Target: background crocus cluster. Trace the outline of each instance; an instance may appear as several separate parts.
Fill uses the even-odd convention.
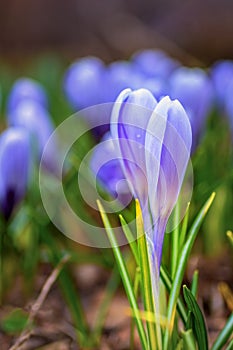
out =
[[[110,64],[106,65],[98,59],[93,57],[82,58],[71,65],[66,74],[64,80],[64,90],[68,99],[74,110],[90,107],[98,103],[110,103],[109,112],[103,116],[97,113],[94,117],[105,126],[101,130],[100,134],[105,138],[104,133],[110,129],[110,124],[112,104],[123,89],[130,88],[133,90],[141,88],[148,90],[156,101],[160,101],[166,95],[179,100],[187,113],[192,129],[192,153],[194,153],[201,141],[205,133],[206,122],[213,108],[214,102],[214,87],[208,72],[200,68],[194,68],[182,67],[180,63],[159,50],[146,50],[135,53],[128,61],[117,61]],[[112,172],[112,164],[104,164],[104,171],[97,173],[95,167],[91,167],[96,178],[102,183],[104,174],[105,187],[111,194],[116,195],[116,187],[113,191],[113,185],[121,181],[123,172],[119,171]],[[92,164],[98,163],[101,156],[101,151],[93,153]],[[93,125],[93,119],[88,117],[88,113],[86,113],[86,121]],[[121,189],[119,186],[118,191],[119,196],[118,199],[121,200]],[[105,152],[104,146],[100,144],[100,149]],[[115,169],[117,162],[119,167],[119,161],[115,160]],[[95,99],[91,98],[94,94]],[[90,95],[87,91],[91,91]],[[93,113],[90,114],[93,118]]]
[[[80,111],[84,108],[93,108],[92,113],[81,113],[91,129],[96,121],[104,126],[98,127],[98,132],[94,127],[94,133],[99,141],[110,128],[110,122],[113,103],[123,89],[128,88],[135,90],[143,88],[148,90],[158,102],[165,96],[170,96],[171,99],[178,99],[184,108],[190,122],[192,131],[192,155],[196,154],[205,137],[207,123],[216,108],[220,108],[228,117],[231,130],[233,129],[233,105],[232,101],[233,79],[233,65],[231,61],[219,61],[207,70],[197,67],[186,67],[160,50],[143,50],[135,53],[127,60],[113,62],[107,65],[97,57],[84,57],[74,62],[68,69],[64,77],[63,88],[67,99],[75,112]],[[102,183],[104,177],[105,187],[112,195],[116,196],[116,189],[113,191],[113,183],[117,184],[117,179],[121,182],[122,175],[121,171],[116,171],[114,176],[116,180],[112,181],[112,170],[110,164],[104,166],[105,171],[96,173],[94,166],[92,170],[96,178]],[[95,104],[109,104],[109,108],[106,107],[106,113],[102,114],[95,113]],[[92,165],[101,157],[100,151],[93,154]],[[117,193],[121,193],[120,186]]]
[[[102,103],[113,103],[121,91],[126,88],[136,89],[141,88],[145,88],[150,89],[156,98],[163,96],[168,93],[168,86],[167,77],[179,64],[179,63],[160,51],[148,50],[136,53],[129,61],[117,61],[106,65],[99,59],[95,57],[88,57],[80,59],[73,63],[66,72],[64,79],[64,92],[74,111],[76,111]],[[102,119],[103,124],[110,124],[110,113]],[[145,69],[148,65],[151,69]]]
[[[207,118],[212,110],[213,104],[213,84],[209,74],[200,68],[190,68],[182,67],[178,61],[170,57],[160,50],[144,50],[133,54],[129,61],[117,61],[110,64],[106,65],[99,59],[95,57],[87,57],[78,60],[70,66],[65,75],[64,80],[64,89],[66,96],[74,111],[78,111],[82,109],[103,103],[113,103],[121,91],[126,88],[136,89],[143,88],[148,89],[158,101],[163,97],[167,95],[179,99],[185,108],[191,123],[193,140],[192,153],[196,149],[204,132]],[[110,124],[110,112],[106,116],[96,116],[105,126]],[[93,124],[87,114],[86,120],[91,126]],[[102,129],[101,135],[107,131],[106,127]]]
[[[47,141],[54,129],[52,120],[47,109],[48,107],[48,101],[46,93],[43,87],[37,82],[28,78],[21,78],[16,81],[13,86],[8,97],[7,106],[7,130],[2,133],[0,137],[0,200],[1,212],[6,219],[9,219],[14,208],[23,198],[29,185],[33,167],[40,162],[40,159]],[[45,166],[52,170],[53,169],[55,149],[52,149],[50,159],[45,160]]]

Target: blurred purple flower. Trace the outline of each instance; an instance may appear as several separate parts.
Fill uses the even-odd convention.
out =
[[[111,64],[107,67],[106,74],[106,87],[105,85],[106,93],[106,102],[114,102],[122,90],[129,88],[135,90],[142,88],[147,89],[151,91],[155,98],[160,98],[166,94],[167,94],[168,90],[167,81],[166,83],[165,79],[158,75],[152,76],[148,76],[143,73],[138,66],[130,61],[116,61]]]
[[[149,78],[154,78],[158,77],[162,79],[167,79],[174,70],[180,65],[179,62],[173,59],[166,55],[163,51],[150,49],[152,50],[143,50],[136,53],[132,56],[132,63],[135,65],[136,69],[142,73]]]
[[[28,132],[22,128],[9,128],[0,135],[0,204],[1,212],[7,221],[10,217],[14,208],[24,197],[29,179],[30,167],[30,144]]]
[[[109,126],[111,113],[111,103],[114,103],[120,92],[126,88],[130,88],[134,90],[143,87],[150,89],[156,98],[160,98],[167,93],[167,84],[163,78],[176,66],[174,61],[160,52],[148,51],[144,52],[135,57],[135,61],[116,61],[106,67],[101,60],[95,57],[87,57],[80,59],[71,65],[66,74],[64,80],[64,90],[68,100],[75,111],[81,111],[79,115],[93,128],[92,132],[98,139],[104,135],[109,130]],[[153,74],[144,71],[144,64],[147,65],[146,61],[147,57],[153,62]],[[88,107],[96,106],[108,102],[110,107],[106,106],[106,113],[98,113],[98,109]],[[103,125],[96,127],[97,122]],[[159,59],[159,67],[156,67]],[[142,63],[140,58],[142,54]],[[90,109],[85,111],[86,108]]]
[[[161,99],[159,104],[149,91],[144,89],[133,91],[126,89],[119,96],[115,103],[112,114],[111,121],[111,132],[113,139],[117,139],[117,150],[121,156],[121,164],[123,172],[130,186],[133,196],[139,200],[142,210],[147,241],[151,256],[152,270],[153,268],[152,279],[158,277],[161,258],[164,234],[168,219],[176,203],[183,180],[190,154],[191,142],[192,137],[190,123],[185,111],[178,101],[171,101],[168,96]]]
[[[145,80],[141,81],[140,88],[143,88],[149,90],[157,100],[159,100],[163,97],[167,95],[169,90],[168,88],[168,84],[166,83],[164,79],[158,78],[150,78],[148,79],[143,79]]]
[[[31,99],[31,100],[36,102],[42,106],[46,108],[48,105],[47,95],[46,95],[45,91],[41,85],[36,81],[32,79],[28,78],[21,78],[17,80],[16,80],[9,94],[7,106],[7,110],[9,114],[19,103],[25,99]]]
[[[39,104],[29,99],[24,99],[12,110],[8,116],[8,122],[10,126],[21,127],[25,128],[30,134],[33,146],[37,157],[39,161],[42,155],[45,146],[49,138],[54,130],[54,126],[50,116],[46,109],[45,109]],[[47,169],[52,171],[56,171],[56,167],[57,145],[53,145],[50,150],[46,152],[47,157],[43,159],[44,165]]]
[[[95,57],[86,57],[76,61],[70,66],[65,75],[64,80],[64,90],[68,100],[73,108],[77,111],[92,106],[105,102],[104,97],[103,91],[105,71],[105,67],[102,61]]]
[[[232,139],[233,141],[233,76],[232,79],[229,83],[225,92],[225,96],[224,103],[225,110],[227,117],[228,118],[231,131]]]
[[[67,71],[64,78],[64,90],[69,103],[76,112],[84,109],[90,107],[107,102],[106,97],[106,68],[101,60],[95,57],[90,56],[78,60],[71,65]],[[93,134],[98,138],[100,137],[109,130],[109,123],[110,117],[107,112],[100,116],[98,112],[93,107],[86,111],[82,111],[82,117],[93,129]],[[96,127],[96,118],[98,123],[100,117],[101,119],[102,126]]]
[[[233,79],[233,61],[227,60],[221,60],[219,61],[218,61],[212,66],[211,71],[211,75],[213,83],[215,90],[216,98],[220,108],[224,107],[225,94],[229,84]]]
[[[174,99],[178,99],[182,104],[185,109],[190,121],[192,129],[192,137],[193,141],[192,146],[192,151],[194,151],[204,130],[203,130],[209,113],[210,113],[213,102],[213,88],[210,80],[206,73],[202,69],[196,68],[189,68],[183,67],[176,70],[172,75],[170,79],[170,96]]]
[[[114,102],[121,91],[127,88],[136,89],[140,87],[141,82],[144,77],[139,73],[129,61],[116,61],[107,66],[106,73],[105,78],[106,76],[105,83],[105,90],[106,102]]]
[[[125,205],[129,204],[129,203],[132,198],[129,188],[124,175],[122,171],[116,148],[115,149],[114,141],[111,137],[111,135],[108,131],[104,136],[93,152],[92,157],[90,163],[90,168],[97,180],[110,195],[115,199],[117,198],[119,202]]]

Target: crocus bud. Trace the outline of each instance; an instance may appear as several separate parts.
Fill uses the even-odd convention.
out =
[[[163,51],[157,50],[142,50],[133,55],[132,59],[132,63],[135,65],[136,69],[142,73],[149,78],[159,77],[163,79],[167,79],[170,75],[179,65],[178,61],[175,60],[166,55]]]
[[[64,89],[66,96],[72,107],[75,111],[83,109],[103,102],[103,81],[105,72],[105,68],[103,62],[99,59],[95,57],[87,57],[78,60],[71,65],[67,71],[65,75],[64,82]]]
[[[65,75],[64,82],[64,92],[70,104],[75,112],[82,110],[80,114],[83,119],[92,129],[93,134],[98,139],[104,135],[109,129],[109,123],[110,117],[109,113],[100,114],[94,106],[107,102],[106,99],[106,91],[105,87],[106,81],[106,69],[102,61],[95,57],[86,57],[76,61],[70,66]],[[96,124],[101,124],[100,126],[96,127]],[[89,109],[84,111],[82,111],[87,108]]]
[[[190,121],[192,129],[192,139],[193,137],[192,151],[194,151],[199,141],[200,137],[203,133],[204,128],[206,120],[210,112],[213,102],[213,88],[210,80],[206,73],[202,70],[197,68],[187,68],[183,67],[176,70],[171,77],[170,82],[170,96],[179,100],[182,104],[186,111]]]
[[[48,106],[48,102],[46,94],[42,86],[36,81],[32,79],[26,78],[21,78],[17,80],[16,80],[11,90],[8,98],[7,109],[8,113],[10,113],[21,101],[25,99],[29,99],[36,102],[42,106],[46,108]]]
[[[212,66],[211,71],[211,75],[215,92],[215,96],[218,104],[220,108],[224,107],[225,94],[229,84],[233,79],[233,61],[227,60],[221,60],[219,61],[218,61]]]
[[[151,78],[142,80],[140,86],[140,88],[148,89],[153,95],[157,100],[159,100],[163,97],[167,95],[168,91],[169,91],[168,84],[165,80],[158,77],[154,78]]]
[[[133,91],[127,89],[120,94],[114,105],[111,118],[111,130],[112,138],[116,140],[117,148],[121,155],[121,164],[123,172],[129,184],[133,195],[139,200],[143,213],[144,225],[147,241],[150,249],[153,273],[158,274],[161,258],[162,248],[165,229],[168,219],[176,203],[180,190],[190,155],[191,141],[192,140],[190,123],[186,113],[182,105],[176,100],[172,102],[168,96],[163,98],[157,103],[151,93],[144,89]]]
[[[105,93],[107,102],[115,102],[116,99],[121,91],[127,88],[134,90],[141,88],[147,89],[151,91],[155,98],[160,98],[165,95],[168,90],[167,85],[164,79],[158,76],[149,77],[141,72],[140,69],[137,69],[137,66],[130,61],[118,61],[111,64],[107,67],[106,74]]]
[[[17,107],[12,110],[8,117],[8,122],[10,126],[21,127],[25,128],[29,133],[39,162],[45,146],[48,140],[54,129],[53,123],[49,114],[41,105],[31,100],[25,99],[18,104]],[[53,171],[56,166],[56,153],[57,155],[56,144],[52,149],[46,152],[47,158],[48,159],[44,159],[45,163],[44,165],[49,169]]]
[[[0,136],[0,206],[2,214],[7,221],[10,217],[15,207],[24,197],[29,179],[30,167],[30,145],[29,136],[26,130],[22,128],[16,128],[12,127],[5,131]]]
[[[121,91],[127,88],[135,89],[140,87],[142,79],[144,78],[135,68],[130,62],[126,61],[116,61],[109,65],[106,70],[105,81],[105,86],[106,102],[114,102]]]
[[[119,202],[126,206],[132,198],[129,188],[124,175],[121,168],[120,161],[118,157],[117,150],[111,137],[111,135],[108,131],[104,136],[94,150],[90,163],[90,167],[94,176],[104,189],[115,199],[117,198]]]

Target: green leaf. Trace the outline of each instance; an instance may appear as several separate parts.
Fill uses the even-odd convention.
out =
[[[141,267],[137,266],[134,279],[134,284],[133,289],[134,287],[134,293],[137,299],[138,296],[140,280],[141,280],[141,275],[140,268]],[[134,348],[134,338],[135,320],[133,319],[131,320],[130,335],[130,350],[133,350]]]
[[[176,350],[184,350],[183,341],[183,339],[180,339],[175,349]]]
[[[7,316],[2,319],[0,324],[3,331],[10,334],[19,333],[23,331],[27,324],[28,316],[26,312],[25,312],[21,309],[17,308],[9,313]]]
[[[226,349],[227,350],[233,350],[233,338],[228,345]]]
[[[190,328],[189,330],[182,332],[183,344],[183,350],[196,350],[196,347],[194,339],[192,330]]]
[[[198,270],[195,270],[193,276],[192,280],[191,291],[195,298],[197,298],[198,282],[199,274]]]
[[[126,293],[134,315],[137,327],[143,350],[148,350],[146,336],[142,321],[141,320],[139,311],[136,299],[133,288],[131,284],[130,278],[122,255],[117,243],[117,241],[107,216],[100,201],[97,201],[97,203],[103,223],[111,245],[122,280]]]
[[[182,223],[181,231],[179,237],[179,249],[181,250],[183,247],[183,245],[185,241],[187,231],[189,216],[190,201],[187,206],[186,212]]]
[[[233,232],[229,230],[226,232],[226,234],[231,245],[233,248]]]
[[[232,312],[228,319],[224,327],[221,332],[220,332],[211,349],[212,350],[221,350],[224,345],[227,341],[230,336],[232,336],[233,324],[233,314]],[[229,349],[231,349],[230,347]]]
[[[193,316],[193,329],[198,345],[199,350],[208,350],[208,341],[207,332],[203,315],[199,306],[194,296],[191,291],[186,287],[188,286],[183,286],[183,288],[184,298],[187,304],[187,305]]]
[[[187,321],[185,327],[186,330],[192,329],[193,327],[193,316],[191,311],[189,309]]]
[[[139,266],[139,260],[138,249],[137,244],[132,232],[131,231],[124,218],[120,213],[119,217],[123,231],[127,239],[131,249],[133,255],[135,259],[137,265]]]
[[[172,286],[172,281],[166,268],[166,267],[161,265],[160,270],[160,276],[168,292],[170,293]],[[178,297],[177,304],[177,309],[180,316],[182,320],[183,324],[186,324],[188,316],[184,305],[183,302],[180,297]]]
[[[200,227],[215,197],[215,193],[214,192],[206,202],[200,211],[191,227],[186,241],[180,254],[179,260],[177,265],[177,269],[173,281],[168,304],[168,310],[167,315],[168,321],[171,326],[166,329],[164,337],[164,350],[167,350],[169,345],[169,340],[173,327],[176,311],[177,304],[177,300],[179,296],[181,285],[183,280],[184,274],[189,256],[197,235]]]

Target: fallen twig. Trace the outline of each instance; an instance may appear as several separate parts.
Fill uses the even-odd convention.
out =
[[[32,329],[29,328],[31,325],[48,294],[52,286],[55,282],[64,265],[66,264],[70,257],[69,255],[65,255],[61,260],[57,266],[52,272],[47,279],[40,293],[35,301],[32,306],[28,318],[27,322],[26,329],[24,329],[15,343],[9,350],[19,350],[22,345],[29,339],[32,333]]]

